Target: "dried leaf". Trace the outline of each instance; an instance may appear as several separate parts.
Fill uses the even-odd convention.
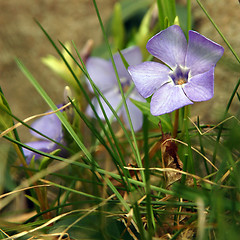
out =
[[[164,134],[162,131],[162,138],[160,142],[161,143],[161,147],[162,163],[163,168],[171,168],[179,170],[182,170],[183,168],[183,164],[179,157],[177,153],[178,148],[177,147],[176,141],[168,140],[172,138],[170,134]],[[166,186],[168,187],[174,183],[175,182],[181,179],[182,174],[177,172],[173,172],[167,171],[168,172],[164,172],[164,174],[166,181]],[[161,125],[160,128],[161,130]]]

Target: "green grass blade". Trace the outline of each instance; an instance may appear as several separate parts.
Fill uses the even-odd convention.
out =
[[[145,178],[146,188],[145,186],[146,192],[146,200],[147,216],[148,234],[148,238],[149,240],[152,239],[154,227],[155,225],[154,221],[152,205],[151,200],[150,178],[149,163],[149,159],[148,154],[149,156],[148,137],[148,119],[147,115],[144,115],[143,127],[144,141],[144,160],[145,174]]]
[[[128,119],[130,126],[135,149],[136,153],[136,162],[139,167],[142,167],[142,164],[140,155],[136,139],[135,132],[134,133],[132,122],[130,117],[129,110],[127,106],[125,97],[121,84],[120,79],[118,75],[117,70],[113,57],[109,43],[104,28],[100,14],[95,0],[93,0],[93,2],[98,18],[102,31],[104,36],[105,42],[106,43],[113,66],[116,76],[123,101],[124,105],[128,118]],[[143,181],[145,181],[144,172],[142,171],[140,171],[141,175]]]
[[[92,170],[92,166],[88,165],[84,163],[77,162],[70,159],[63,158],[58,156],[56,156],[40,151],[34,149],[18,141],[7,136],[4,136],[4,139],[5,138],[11,142],[15,143],[30,150],[40,154],[47,157],[60,161],[61,161],[81,167],[85,169]],[[102,174],[109,176],[117,180],[121,180],[122,177],[115,173],[107,171],[103,169],[99,168],[95,168],[94,170],[99,173]],[[151,190],[157,191],[157,192],[170,195],[174,195],[174,192],[170,190],[165,189],[157,186],[151,185],[150,186]],[[130,183],[140,187],[145,187],[145,183],[129,178],[128,180]],[[82,155],[78,154],[77,154],[72,157],[74,159],[80,159],[78,158]]]

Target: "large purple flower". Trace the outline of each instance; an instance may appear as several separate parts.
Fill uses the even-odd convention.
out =
[[[87,61],[86,66],[89,74],[91,78],[100,90],[104,95],[114,109],[119,105],[122,99],[120,91],[118,85],[112,62],[96,57],[90,57]],[[142,114],[140,110],[133,104],[129,98],[139,101],[145,101],[136,90],[135,87],[129,96],[126,100],[130,115],[133,125],[135,131],[139,130],[142,126]],[[131,77],[125,67],[123,63],[119,53],[118,53],[113,56],[117,69],[123,89],[126,93],[127,88],[131,85]],[[129,65],[133,65],[141,63],[142,57],[139,47],[132,47],[122,51],[122,53]],[[96,111],[101,119],[104,119],[104,116],[98,103],[96,98],[94,96],[92,102],[96,109]],[[129,128],[129,124],[126,112],[123,105],[119,111],[118,110],[118,115],[123,115],[124,121]],[[105,102],[101,99],[104,109],[108,118],[110,118],[113,114],[112,112]],[[89,105],[87,109],[87,114],[92,117],[94,117],[94,113]],[[88,81],[89,88],[92,92],[93,90]]]
[[[64,144],[63,133],[61,122],[57,116],[56,114],[51,114],[42,117],[35,121],[31,126],[31,127],[59,143]],[[57,149],[58,149],[62,148],[57,144],[51,141],[35,132],[31,130],[30,129],[31,134],[39,139],[40,140],[36,141],[25,143],[25,144],[37,150],[39,150],[46,153],[49,153]],[[26,158],[27,163],[29,164],[31,159],[35,154],[35,159],[37,159],[41,157],[42,156],[29,150],[25,148],[23,148],[23,152]]]
[[[188,43],[183,32],[179,26],[173,25],[157,34],[148,41],[146,48],[153,56],[162,61],[165,65],[158,62],[145,62],[135,66],[130,66],[128,69],[138,91],[144,98],[148,98],[153,94],[150,105],[151,114],[156,116],[171,112],[186,105],[192,104],[195,102],[205,101],[211,99],[214,93],[214,69],[217,62],[223,54],[224,50],[221,46],[194,31],[189,31],[189,38]]]

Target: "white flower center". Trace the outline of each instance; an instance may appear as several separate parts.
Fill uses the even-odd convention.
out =
[[[179,65],[178,64],[175,68],[175,70],[174,68],[171,74],[170,72],[170,76],[173,81],[175,85],[182,85],[187,83],[188,82],[189,74],[190,69],[183,67]]]

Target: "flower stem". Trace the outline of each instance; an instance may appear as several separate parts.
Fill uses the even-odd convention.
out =
[[[176,138],[177,136],[178,131],[179,117],[179,110],[178,108],[175,112],[174,122],[173,131],[173,138]]]
[[[192,24],[191,9],[191,0],[187,0],[187,29],[188,31],[191,30]]]
[[[181,139],[185,136],[186,132],[186,128],[188,128],[189,119],[190,113],[190,106],[188,105],[183,108],[184,112],[183,115],[183,119],[181,119],[182,122],[181,133],[179,137]],[[185,120],[185,124],[184,122]]]

